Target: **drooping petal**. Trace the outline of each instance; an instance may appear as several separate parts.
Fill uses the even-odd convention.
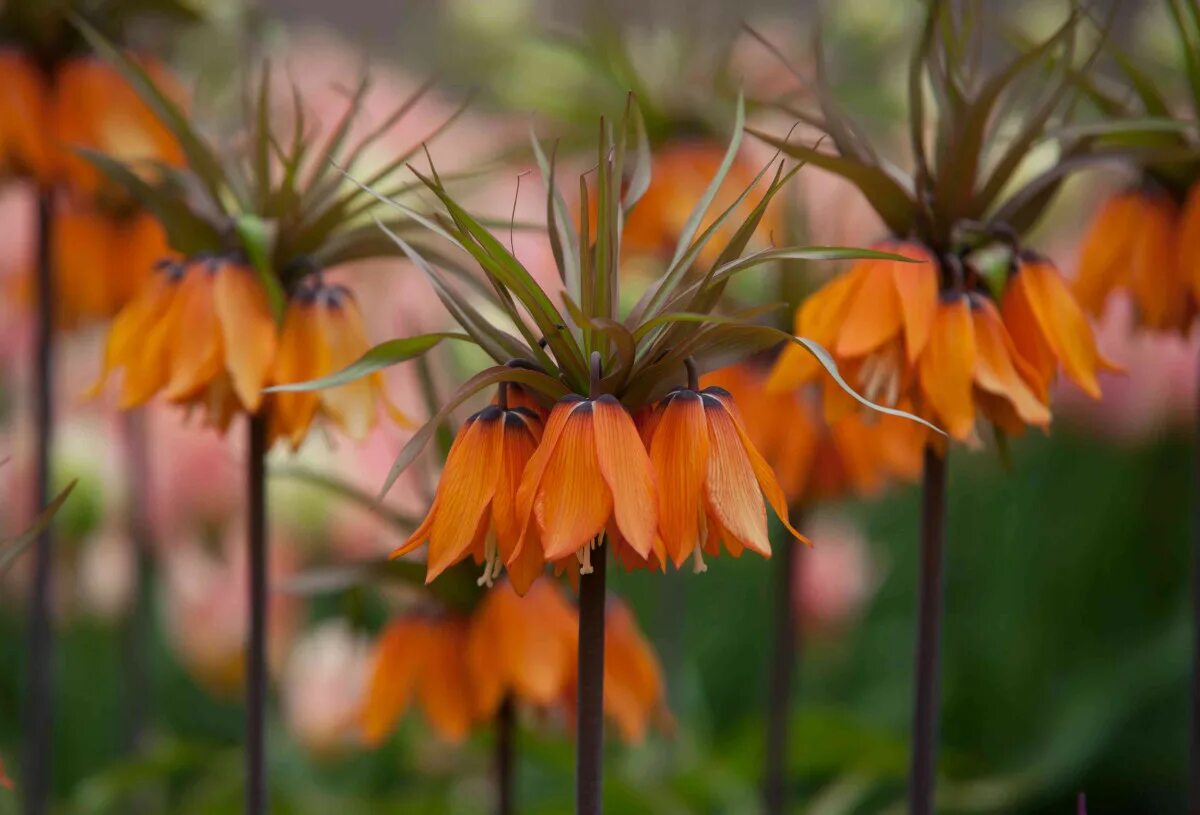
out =
[[[819,343],[825,348],[832,348],[844,315],[853,296],[858,290],[870,265],[864,261],[858,263],[846,273],[834,278],[817,291],[807,297],[797,312],[794,327],[795,333]],[[775,392],[792,390],[820,373],[822,368],[807,351],[789,342],[782,351],[768,379],[767,390]]]
[[[196,396],[223,370],[223,355],[222,338],[214,306],[214,273],[207,261],[190,265],[180,285],[172,314],[168,315],[171,334],[168,343],[168,380],[163,394],[168,400],[185,400]]]
[[[502,412],[498,408],[488,407],[476,414],[475,419],[461,434],[461,443],[455,445],[447,459],[436,495],[437,508],[429,534],[427,582],[432,581],[447,568],[467,556],[473,542],[490,521],[490,508],[500,473],[503,438]]]
[[[1189,191],[1179,222],[1178,247],[1178,270],[1183,286],[1189,290],[1194,303],[1200,303],[1200,184],[1193,184]]]
[[[650,455],[658,485],[658,506],[659,528],[668,554],[678,568],[700,542],[703,500],[709,450],[707,424],[701,397],[698,393],[688,390],[669,395],[664,401],[650,446]]]
[[[1179,265],[1179,208],[1167,193],[1143,194],[1134,234],[1130,268],[1129,285],[1133,291],[1141,319],[1149,326],[1161,329],[1182,328],[1188,313],[1187,286],[1183,284]]]
[[[1074,284],[1074,292],[1083,308],[1094,315],[1099,316],[1109,295],[1114,288],[1128,281],[1135,225],[1141,204],[1140,193],[1132,191],[1108,199],[1094,218],[1081,243],[1079,266]]]
[[[612,495],[612,512],[616,524],[631,547],[643,557],[648,557],[653,548],[658,526],[656,489],[652,464],[632,419],[622,405],[612,395],[604,395],[594,401],[593,422],[597,460],[600,472]]]
[[[542,541],[546,560],[556,560],[578,552],[602,531],[613,512],[613,496],[600,470],[595,427],[595,402],[586,401],[579,404],[570,414],[553,453],[547,465],[537,497],[535,511],[542,534]]]
[[[970,434],[974,423],[974,406],[972,396],[972,387],[976,356],[974,332],[968,302],[964,296],[955,296],[940,303],[935,317],[928,344],[919,362],[919,379],[924,397],[953,437],[962,440]]]
[[[318,325],[328,346],[330,369],[329,373],[343,369],[353,363],[370,348],[358,306],[346,290],[338,288],[318,295],[317,306]],[[320,392],[322,408],[350,437],[362,440],[375,424],[377,413],[371,377],[364,377]]]
[[[417,691],[423,713],[433,728],[443,740],[456,744],[462,742],[469,733],[474,720],[474,711],[466,657],[467,626],[463,620],[447,619],[434,624],[429,634],[423,657],[422,675]]]
[[[984,390],[1008,400],[1023,423],[1041,426],[1047,425],[1051,419],[1049,409],[1033,392],[1019,374],[1012,360],[1013,348],[999,315],[990,300],[981,298],[974,302],[971,310],[976,348],[975,383]]]
[[[902,328],[903,320],[900,301],[893,280],[892,263],[888,261],[861,261],[866,268],[862,281],[847,308],[837,332],[837,342],[832,350],[839,356],[853,357],[865,355],[896,335]]]
[[[500,471],[492,504],[492,516],[499,557],[507,566],[510,581],[518,594],[524,595],[532,583],[543,571],[545,561],[536,525],[518,554],[517,548],[521,535],[521,527],[517,512],[517,493],[525,467],[536,451],[541,434],[541,423],[531,411],[522,408],[505,411]]]
[[[319,330],[315,311],[316,307],[311,298],[292,298],[286,309],[270,380],[275,384],[286,384],[310,380],[319,377],[330,370],[328,346]],[[272,397],[272,415],[277,421],[280,434],[288,438],[294,450],[304,439],[319,407],[320,397],[316,391],[276,393]]]
[[[1016,276],[1023,278],[1023,292],[1045,340],[1062,365],[1065,374],[1093,398],[1099,398],[1100,390],[1096,375],[1099,370],[1116,367],[1102,358],[1096,346],[1091,327],[1062,279],[1048,262],[1023,262]]]
[[[573,411],[582,404],[583,400],[577,397],[567,397],[555,404],[548,419],[537,449],[527,464],[516,495],[517,516],[521,529],[521,534],[516,547],[510,556],[510,560],[520,555],[534,515],[536,503],[549,462],[556,449],[564,428]]]
[[[767,532],[766,509],[757,479],[732,416],[716,397],[705,394],[703,399],[709,434],[709,450],[705,488],[705,502],[707,514],[717,521],[725,536],[764,556],[770,556],[771,550]]]
[[[424,622],[416,619],[402,618],[391,623],[383,632],[375,648],[369,682],[360,721],[365,742],[370,745],[378,745],[384,741],[410,702],[416,687],[420,668],[429,633]]]
[[[910,244],[901,244],[893,250],[908,257],[926,261],[922,263],[890,262],[892,277],[903,315],[906,356],[910,365],[915,363],[927,343],[938,301],[938,268],[932,257],[923,249]]]
[[[226,263],[216,273],[214,292],[214,307],[219,323],[226,357],[225,365],[230,375],[235,393],[245,409],[251,413],[257,410],[276,354],[277,342],[277,331],[264,290],[252,271],[245,267]]]

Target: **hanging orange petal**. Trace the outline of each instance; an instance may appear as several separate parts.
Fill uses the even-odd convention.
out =
[[[174,308],[168,318],[171,334],[167,345],[168,361],[168,380],[163,392],[166,399],[179,401],[196,398],[207,385],[221,373],[224,363],[221,331],[214,305],[215,262],[201,261],[189,264],[179,287]]]
[[[668,554],[678,568],[700,542],[704,487],[709,450],[707,425],[701,397],[696,391],[682,390],[669,395],[664,401],[650,446],[650,456],[659,486],[658,499],[659,528]]]
[[[653,548],[658,526],[656,492],[653,467],[644,445],[629,414],[616,398],[610,395],[603,395],[593,402],[593,424],[598,467],[612,495],[612,512],[616,524],[631,547],[643,557],[648,557]]]
[[[375,647],[368,687],[360,719],[364,741],[370,745],[380,745],[394,729],[398,720],[408,706],[416,688],[423,656],[429,640],[428,626],[424,621],[402,617],[388,625],[381,635]]]
[[[943,299],[937,310],[928,344],[919,362],[918,372],[922,391],[925,398],[953,437],[962,441],[970,434],[974,423],[974,407],[972,397],[972,386],[976,357],[974,332],[967,300],[963,295],[952,295],[950,299]]]
[[[849,357],[865,355],[896,335],[902,329],[903,321],[900,301],[893,280],[892,263],[887,261],[860,261],[867,268],[862,281],[844,314],[835,345],[831,350],[839,356]]]
[[[617,599],[610,599],[605,608],[605,644],[604,689],[603,704],[605,713],[616,725],[622,739],[629,743],[639,743],[643,741],[652,717],[662,708],[664,701],[664,684],[662,670],[652,648],[643,635],[629,609]]]
[[[595,401],[584,401],[577,404],[568,418],[556,447],[547,465],[537,498],[535,510],[542,535],[542,541],[546,560],[556,560],[580,551],[604,529],[613,511],[613,495],[602,474],[597,450]]]
[[[911,244],[898,244],[889,250],[924,263],[889,262],[892,278],[903,315],[905,348],[909,364],[914,364],[927,343],[938,302],[938,267],[931,255],[921,247]]]
[[[706,393],[702,395],[709,435],[709,450],[705,488],[705,504],[710,526],[714,521],[718,523],[728,546],[731,540],[768,558],[772,552],[768,538],[766,510],[757,479],[732,416],[715,396]]]
[[[283,323],[279,336],[270,379],[273,384],[288,384],[317,378],[330,370],[328,347],[317,326],[316,307],[311,298],[298,296],[290,300],[285,311]],[[320,396],[315,392],[283,392],[271,395],[271,417],[276,423],[279,436],[288,438],[293,449],[297,448],[304,439],[319,407]]]
[[[53,170],[53,162],[50,150],[50,92],[45,76],[35,62],[16,50],[2,49],[0,53],[0,75],[5,78],[0,84],[0,177],[13,173],[31,176],[43,182],[49,181]]]
[[[510,558],[514,558],[520,555],[527,537],[546,470],[568,420],[573,412],[582,402],[581,398],[568,396],[556,403],[549,416],[537,449],[525,467],[516,497],[517,516],[521,529],[521,536]]]
[[[370,348],[359,309],[349,291],[340,286],[324,288],[316,293],[317,321],[328,348],[330,372],[341,370],[356,361]],[[375,424],[377,413],[371,377],[364,377],[320,392],[322,409],[352,438],[362,440]]]
[[[1108,199],[1096,215],[1082,241],[1079,265],[1074,284],[1074,292],[1082,307],[1097,316],[1102,313],[1106,300],[1114,288],[1128,283],[1137,220],[1142,204],[1140,192],[1130,191]]]
[[[502,459],[492,506],[492,516],[499,557],[506,564],[509,578],[518,594],[525,594],[544,568],[544,559],[540,539],[535,529],[526,544],[517,552],[521,534],[521,527],[517,512],[517,493],[525,467],[536,451],[541,435],[541,424],[536,415],[524,407],[505,411],[503,426]]]
[[[250,269],[236,264],[223,263],[216,273],[214,292],[215,313],[219,322],[226,357],[225,366],[230,375],[234,391],[242,405],[249,412],[257,411],[277,351],[277,329],[263,288]]]
[[[816,342],[827,348],[832,348],[837,337],[841,324],[852,298],[858,290],[871,266],[868,261],[859,261],[845,274],[837,276],[806,298],[796,314],[794,329],[796,334]],[[810,353],[791,342],[784,347],[768,378],[767,390],[773,392],[792,390],[823,371]]]
[[[1188,313],[1189,319],[1195,310],[1195,304],[1200,302],[1200,184],[1193,184],[1188,193],[1179,223],[1178,252],[1179,250],[1178,268],[1182,284],[1190,290],[1193,303]]]
[[[422,674],[417,693],[424,715],[437,734],[444,740],[451,743],[460,743],[466,738],[475,720],[465,650],[467,638],[467,627],[465,621],[449,619],[435,623],[429,633],[423,656]]]
[[[1051,419],[1049,408],[1037,397],[1018,373],[1011,357],[1015,352],[995,306],[988,299],[980,298],[973,302],[971,311],[977,353],[974,382],[983,390],[1008,400],[1023,423],[1045,427]]]

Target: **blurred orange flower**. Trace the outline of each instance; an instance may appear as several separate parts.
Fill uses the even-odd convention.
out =
[[[671,257],[693,209],[720,168],[725,152],[724,146],[700,140],[680,140],[665,145],[654,153],[651,166],[651,182],[644,195],[627,217],[622,238],[624,248],[634,253]],[[754,181],[758,171],[740,155],[734,162],[700,227],[702,233],[723,212],[735,203],[739,195]],[[699,262],[711,264],[742,222],[759,202],[752,194],[747,197],[701,252]],[[774,209],[768,210],[759,226],[763,234],[770,233]],[[588,212],[596,211],[593,205]]]
[[[522,598],[506,580],[487,591],[468,617],[412,613],[397,618],[386,628],[375,646],[371,678],[360,719],[365,741],[373,746],[383,742],[416,697],[432,728],[443,740],[461,742],[474,726],[493,720],[505,699],[542,710],[573,705],[577,651],[576,613],[553,581],[537,581]],[[628,609],[611,598],[608,607],[605,709],[627,741],[640,741],[656,716],[663,720],[664,695],[660,665]]]
[[[49,181],[52,171],[51,139],[47,138],[50,118],[48,80],[33,60],[16,50],[0,49],[0,73],[5,79],[0,85],[0,177],[12,175],[26,175],[43,182]]]
[[[103,372],[97,390],[115,368],[124,368],[120,400],[122,410],[139,405],[161,392],[168,401],[203,409],[207,423],[224,431],[237,411],[255,412],[260,405],[277,345],[275,324],[265,294],[253,271],[242,265],[215,257],[163,265],[138,295],[117,316],[107,342]]]
[[[376,646],[366,700],[361,716],[361,725],[365,742],[373,746],[381,745],[398,721],[415,697],[432,729],[444,740],[457,743],[465,739],[477,719],[472,705],[465,655],[467,622],[459,617],[411,615],[394,620],[383,632]]]
[[[92,198],[115,198],[119,202],[127,202],[125,195],[118,192],[100,171],[73,148],[82,147],[92,149],[145,171],[154,170],[153,162],[182,167],[183,154],[172,134],[116,70],[96,57],[86,56],[66,61],[55,73],[50,119],[59,152],[58,162],[62,180],[74,191]],[[142,56],[139,61],[158,87],[174,99],[181,99],[183,95],[161,64]]]
[[[344,286],[324,283],[317,274],[301,284],[289,299],[270,376],[272,384],[284,384],[315,379],[346,368],[370,349],[362,315],[353,294]],[[354,440],[363,440],[377,423],[379,405],[398,425],[409,426],[409,421],[388,398],[381,373],[375,372],[345,384],[316,391],[276,393],[268,399],[270,439],[284,438],[296,449],[306,437],[314,419],[328,420]]]
[[[1097,353],[1092,330],[1059,273],[1048,260],[1026,252],[1016,258],[998,311],[984,285],[975,281],[943,280],[936,260],[926,249],[911,243],[884,242],[876,247],[925,262],[863,260],[810,296],[796,313],[795,332],[825,345],[849,382],[870,399],[909,410],[943,427],[958,441],[974,438],[979,415],[1011,435],[1019,433],[1028,425],[1046,428],[1050,422],[1049,387],[1060,367],[1089,394],[1099,396],[1096,372],[1115,368]],[[795,346],[782,352],[767,387],[774,391],[791,390],[814,378],[821,368],[810,355]],[[824,389],[826,417],[832,422],[857,409],[855,403],[828,381]]]
[[[1102,313],[1111,293],[1117,290],[1128,290],[1136,306],[1141,324],[1155,330],[1186,332],[1190,328],[1200,300],[1200,185],[1193,186],[1182,209],[1164,189],[1146,185],[1113,196],[1101,206],[1083,240],[1074,292],[1080,304],[1095,317]]]

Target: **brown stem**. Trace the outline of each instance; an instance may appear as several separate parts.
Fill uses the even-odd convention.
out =
[[[151,526],[147,511],[149,506],[149,460],[144,411],[138,410],[122,412],[128,486],[127,525],[135,562],[136,577],[132,609],[126,622],[123,638],[126,707],[125,718],[125,746],[128,753],[135,754],[143,747],[145,726],[151,691],[147,661],[153,634],[152,585],[152,553],[153,543]]]
[[[53,710],[53,633],[51,625],[52,591],[52,526],[48,525],[38,537],[35,545],[32,589],[29,601],[27,643],[28,664],[25,733],[24,777],[23,782],[25,815],[43,815],[48,811],[51,785]],[[41,513],[50,499],[51,459],[54,436],[53,389],[54,363],[54,308],[55,298],[52,255],[53,203],[51,192],[44,190],[39,193],[37,205],[36,268],[36,332],[34,346],[34,386],[35,462],[34,517]]]
[[[1196,435],[1193,440],[1192,553],[1193,650],[1190,695],[1190,750],[1188,767],[1189,789],[1188,809],[1189,815],[1200,815],[1200,381],[1198,379],[1194,419]]]
[[[763,797],[765,815],[782,815],[787,810],[788,758],[790,743],[790,716],[797,649],[797,627],[794,609],[794,572],[798,543],[788,539],[775,553],[771,563],[774,593],[773,624],[773,640],[769,674],[768,699],[766,714],[766,750]]]
[[[603,702],[605,646],[605,610],[607,547],[603,540],[591,552],[592,572],[581,575],[579,587],[577,747],[576,782],[576,815],[598,815],[602,812]]]
[[[514,815],[514,794],[515,752],[514,748],[516,725],[516,714],[514,701],[511,695],[504,698],[498,711],[495,726],[495,774],[498,815]]]
[[[266,633],[267,629],[267,529],[265,485],[266,419],[258,414],[248,419],[247,474],[247,519],[249,603],[249,632],[246,655],[246,815],[267,815],[267,790],[265,762],[265,724],[267,693]]]
[[[925,449],[922,492],[921,547],[920,556],[918,626],[915,660],[915,697],[912,732],[912,759],[909,790],[909,815],[932,815],[935,793],[940,673],[940,635],[943,601],[943,563],[946,475],[945,457],[928,444]]]

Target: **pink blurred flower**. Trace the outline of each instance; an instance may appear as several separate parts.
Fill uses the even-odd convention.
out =
[[[333,756],[350,746],[360,743],[358,716],[366,693],[370,654],[370,641],[364,636],[356,633],[342,619],[323,623],[301,637],[293,647],[282,676],[281,685],[284,718],[289,730],[306,750],[320,758]]]
[[[109,622],[119,620],[131,606],[136,588],[136,559],[132,542],[127,535],[111,527],[105,527],[85,540],[77,558],[75,580],[79,602],[84,611]]]
[[[811,549],[802,547],[795,560],[794,579],[795,612],[803,628],[817,631],[836,632],[857,618],[877,586],[876,568],[865,540],[860,530],[846,519],[818,514],[807,531],[813,543]]]
[[[248,598],[245,544],[240,533],[225,535],[215,550],[194,537],[176,542],[164,551],[163,562],[165,582],[163,597],[169,642],[181,660],[198,680],[214,692],[225,695],[234,695],[241,689],[247,634]],[[278,674],[300,619],[300,602],[295,595],[275,591],[270,594],[268,605],[268,663],[273,674]],[[271,542],[269,560],[270,582],[275,586],[295,571],[296,559],[289,541],[276,536]]]

